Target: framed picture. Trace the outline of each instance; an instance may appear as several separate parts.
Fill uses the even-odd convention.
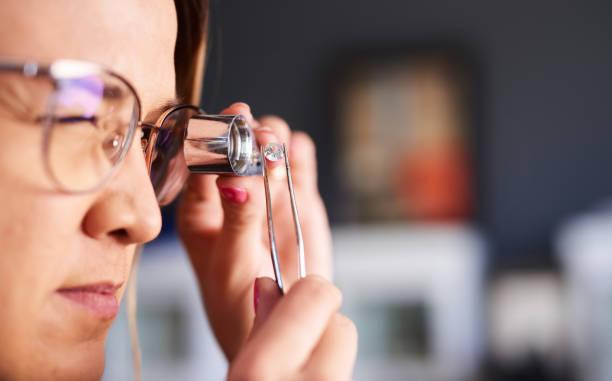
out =
[[[467,221],[473,216],[473,159],[471,143],[470,69],[458,55],[444,50],[417,50],[405,53],[397,52],[386,54],[359,54],[343,63],[336,72],[338,76],[335,95],[338,150],[337,156],[339,181],[344,192],[342,212],[348,221],[363,222],[375,222],[393,220],[428,222]]]

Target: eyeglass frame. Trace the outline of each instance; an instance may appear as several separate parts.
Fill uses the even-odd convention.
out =
[[[7,60],[0,58],[0,72],[11,72],[18,73],[27,78],[32,78],[40,76],[47,76],[54,82],[64,78],[78,77],[73,73],[83,73],[83,76],[104,74],[120,81],[131,92],[135,100],[134,109],[130,118],[127,135],[120,156],[109,171],[99,181],[95,186],[81,190],[67,190],[58,179],[46,159],[44,164],[48,174],[62,191],[69,194],[84,194],[99,191],[116,174],[132,146],[134,137],[138,128],[154,131],[161,129],[164,120],[173,112],[185,108],[192,108],[199,113],[203,112],[199,107],[189,103],[172,105],[164,110],[154,123],[145,122],[142,118],[142,103],[137,91],[131,83],[123,76],[114,71],[96,63],[81,60],[63,59],[55,60],[47,64],[43,64],[33,61],[20,62],[12,60]],[[149,176],[151,171],[153,148],[157,134],[147,139],[141,138],[140,146],[143,150],[146,166]],[[43,142],[43,156],[47,157],[47,151],[49,144],[49,132],[45,130]],[[46,129],[51,128],[52,123],[44,123],[45,119],[51,117],[51,113],[46,113],[41,119]]]

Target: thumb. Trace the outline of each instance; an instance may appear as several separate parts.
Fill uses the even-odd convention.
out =
[[[270,278],[264,277],[260,277],[255,280],[254,285],[254,298],[255,318],[253,328],[251,334],[253,334],[267,319],[274,307],[282,296],[281,292],[276,284],[276,282]]]

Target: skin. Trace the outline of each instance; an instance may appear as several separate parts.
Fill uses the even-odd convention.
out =
[[[3,202],[3,212],[0,216],[0,301],[0,380],[95,380],[101,377],[104,366],[104,344],[112,320],[94,317],[57,294],[60,288],[105,281],[123,285],[115,292],[119,301],[123,297],[136,246],[154,239],[161,229],[161,217],[137,138],[118,172],[99,191],[77,195],[58,192],[45,171],[41,151],[41,130],[27,127],[0,114],[0,198]],[[180,232],[195,269],[211,323],[231,365],[230,380],[349,379],[356,351],[356,330],[349,320],[337,313],[342,296],[327,279],[331,271],[329,231],[324,208],[316,189],[314,146],[306,135],[291,133],[284,121],[271,116],[256,121],[245,104],[235,104],[224,111],[228,113],[241,113],[262,129],[257,133],[259,142],[285,141],[291,148],[297,195],[301,206],[309,270],[318,274],[296,282],[293,275],[285,280],[294,286],[281,299],[271,282],[269,256],[263,240],[265,224],[261,180],[193,176],[189,181],[179,215]],[[7,0],[0,15],[0,56],[46,62],[65,57],[95,62],[122,74],[135,88],[140,97],[145,121],[155,121],[160,111],[158,107],[175,96],[173,55],[177,26],[173,1],[164,0],[121,0],[100,2]],[[286,215],[278,215],[277,232],[285,270],[295,268],[289,249],[295,244]],[[222,197],[220,191],[229,187],[244,192],[245,199],[238,203]],[[275,200],[287,210],[288,202],[280,193],[281,184],[274,184]],[[257,308],[253,309],[253,286],[258,289]]]

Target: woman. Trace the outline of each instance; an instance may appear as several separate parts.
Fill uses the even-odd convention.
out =
[[[198,54],[206,11],[204,3],[166,0],[117,0],[100,2],[5,0],[0,13],[0,183],[0,198],[3,202],[0,229],[2,233],[0,261],[0,380],[99,380],[104,369],[104,341],[126,289],[136,247],[155,238],[161,227],[160,211],[141,146],[149,143],[131,135],[147,137],[172,100],[197,102]],[[261,179],[200,176],[190,176],[179,212],[179,231],[194,266],[212,327],[230,363],[229,380],[350,379],[356,350],[356,333],[351,321],[339,314],[340,292],[324,279],[330,272],[330,241],[325,212],[317,192],[313,144],[304,134],[292,133],[283,121],[272,116],[255,120],[246,104],[236,103],[223,112],[244,115],[257,127],[258,142],[283,141],[290,147],[297,196],[301,206],[309,271],[320,274],[294,282],[285,296],[280,297],[272,280],[268,254],[264,244],[264,209]],[[284,216],[279,215],[278,232],[282,254],[291,246],[290,224],[281,223]],[[288,205],[280,192],[274,192],[279,205]],[[291,267],[290,258],[283,258],[286,269]]]

